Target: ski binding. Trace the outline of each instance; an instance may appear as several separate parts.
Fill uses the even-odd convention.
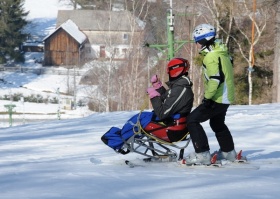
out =
[[[207,165],[198,163],[194,164],[188,164],[184,158],[181,163],[186,165],[189,166],[199,166],[212,167],[210,166],[215,167],[223,167],[221,166],[233,163],[245,163],[247,162],[247,158],[242,156],[242,150],[240,150],[238,154],[236,156],[236,160],[233,162],[226,160],[217,160],[217,158],[218,154],[214,154],[211,159],[211,164]]]

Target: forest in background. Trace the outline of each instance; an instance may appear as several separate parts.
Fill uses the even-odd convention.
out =
[[[275,33],[277,6],[278,0],[256,0],[255,12],[253,12],[253,0],[236,0],[232,1],[222,0],[172,0],[172,8],[175,22],[174,29],[175,47],[175,57],[182,57],[187,59],[191,62],[190,76],[194,84],[193,88],[195,95],[194,105],[199,104],[203,96],[202,71],[201,65],[202,59],[198,54],[198,50],[192,41],[192,31],[197,24],[204,23],[213,24],[217,29],[219,38],[227,45],[234,60],[235,83],[236,89],[236,104],[251,104],[271,103],[273,98],[273,65],[275,54]],[[167,13],[170,8],[170,0],[139,0],[135,1],[125,0],[69,0],[75,9],[87,9],[110,10],[119,6],[121,9],[128,10],[139,19],[146,23],[141,38],[134,38],[126,61],[120,62],[114,61],[114,47],[109,60],[87,63],[87,67],[93,68],[86,74],[87,84],[92,86],[87,87],[89,106],[92,110],[100,111],[133,110],[148,108],[149,100],[146,94],[146,89],[149,85],[149,79],[151,75],[158,74],[163,82],[168,80],[165,69],[168,62],[166,48],[159,49],[150,47],[145,44],[167,45]],[[5,0],[0,3],[1,8],[6,5],[3,3],[11,0]],[[252,35],[252,24],[254,24],[254,41]],[[249,98],[250,86],[252,93],[251,103]],[[0,31],[0,37],[4,38],[2,33],[3,27]],[[186,43],[179,48],[180,42]],[[110,46],[110,38],[106,46]],[[20,13],[24,16],[28,13]],[[1,45],[1,52],[4,52]]]
[[[273,96],[273,69],[275,41],[275,33],[277,6],[277,0],[257,0],[255,6],[255,13],[252,0],[235,1],[219,0],[173,0],[172,8],[175,19],[174,30],[175,40],[179,42],[175,44],[175,50],[182,40],[186,43],[176,51],[175,57],[182,57],[187,59],[191,62],[190,76],[194,84],[193,88],[195,95],[195,100],[194,105],[199,104],[203,96],[202,69],[202,57],[198,55],[198,50],[192,41],[192,31],[197,24],[204,23],[208,23],[214,25],[217,29],[217,37],[223,41],[228,47],[230,53],[234,60],[234,64],[236,95],[236,99],[235,104],[252,104],[271,103]],[[149,86],[147,78],[154,74],[158,74],[164,82],[168,80],[165,68],[168,62],[166,54],[161,52],[155,48],[146,48],[138,59],[134,52],[125,67],[126,72],[119,68],[118,71],[113,73],[117,80],[120,76],[121,83],[115,84],[115,90],[120,91],[122,97],[118,101],[116,106],[123,102],[125,103],[120,110],[137,109],[147,106],[148,100],[145,94],[146,87]],[[129,10],[146,23],[144,41],[140,41],[139,46],[141,43],[156,44],[167,44],[167,12],[170,7],[170,1],[154,1],[141,0],[137,1],[117,1],[123,2],[125,9]],[[102,9],[111,8],[113,1],[102,1],[92,1]],[[252,24],[254,24],[254,40],[252,40]],[[251,87],[251,99],[249,99],[250,85]],[[128,88],[127,85],[136,85]],[[132,70],[137,68],[142,70]],[[134,71],[138,71],[137,75]]]

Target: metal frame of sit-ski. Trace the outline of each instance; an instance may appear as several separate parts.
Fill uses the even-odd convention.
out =
[[[147,132],[140,126],[140,131],[135,133],[128,140],[124,142],[124,144],[122,148],[123,151],[126,150],[129,152],[134,152],[142,155],[148,157],[143,160],[146,161],[163,161],[172,162],[183,159],[184,151],[184,150],[189,144],[191,139],[189,133],[186,133],[186,135],[183,140],[175,143],[168,142],[152,135]],[[175,148],[180,150],[179,157],[176,151],[171,149],[171,148]],[[182,142],[187,142],[183,145],[181,146],[178,144]]]

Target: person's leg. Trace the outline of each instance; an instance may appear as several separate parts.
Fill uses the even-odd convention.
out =
[[[229,106],[230,105],[220,104],[216,104],[214,112],[215,115],[210,119],[210,125],[212,129],[215,133],[215,135],[219,144],[220,148],[217,159],[226,159],[230,161],[235,161],[237,156],[236,152],[234,148],[234,144],[232,136],[228,128],[225,123],[225,118],[227,110]]]
[[[230,105],[224,104],[216,104],[213,110],[214,117],[213,115],[210,120],[210,126],[215,133],[215,135],[219,144],[221,151],[226,152],[232,151],[234,148],[234,144],[232,136],[226,124],[225,123],[225,118],[227,110],[229,106]]]
[[[196,153],[200,153],[202,152],[209,151],[210,150],[208,142],[208,139],[204,130],[200,123],[207,121],[211,116],[211,108],[205,108],[205,106],[204,105],[200,105],[188,115],[187,120],[187,127],[189,131],[194,148]]]

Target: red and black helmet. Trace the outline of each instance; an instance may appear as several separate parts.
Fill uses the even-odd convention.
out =
[[[189,68],[190,68],[190,64],[189,64],[188,60],[181,58],[172,58],[174,59],[170,60],[167,66],[167,72],[169,76],[169,77],[174,78],[179,77],[188,72]]]

